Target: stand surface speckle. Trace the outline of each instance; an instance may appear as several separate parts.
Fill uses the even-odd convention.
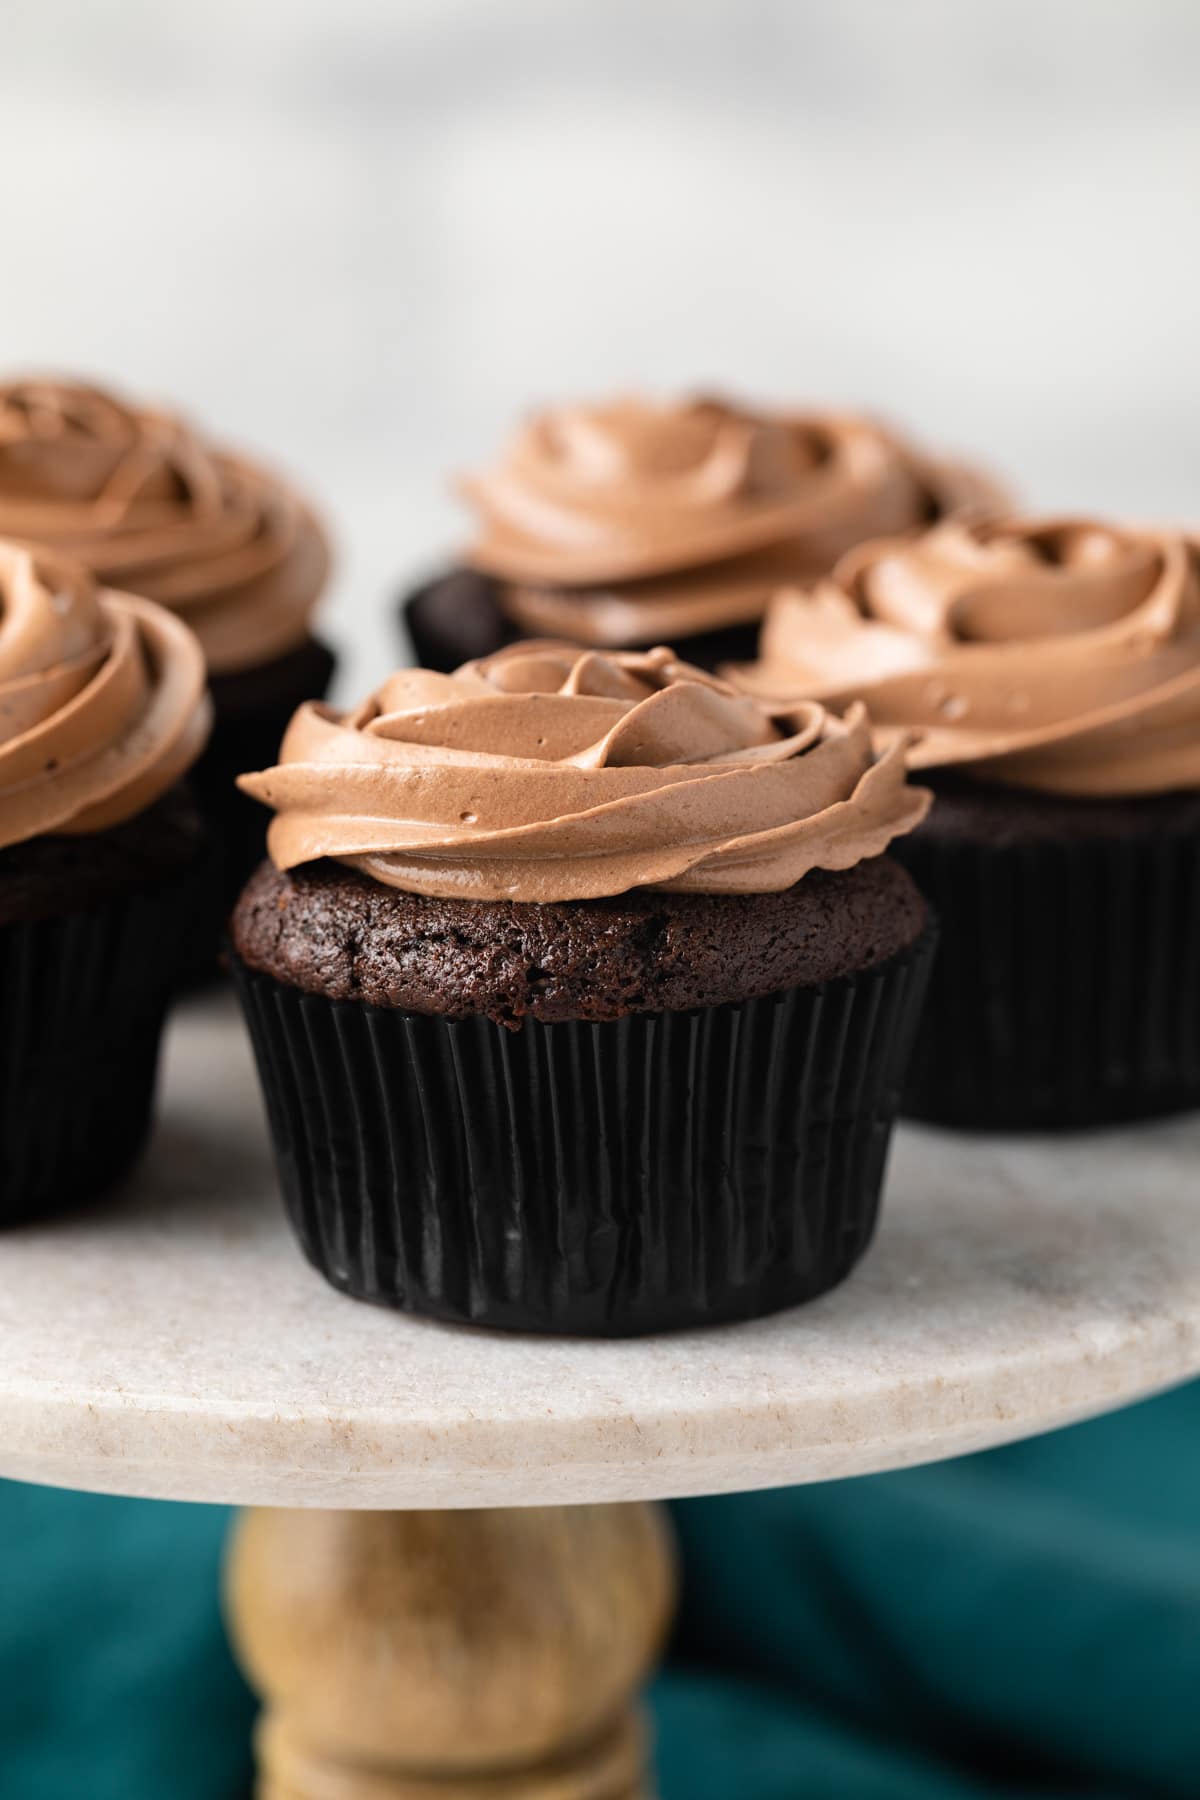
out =
[[[443,1508],[643,1499],[822,1480],[944,1457],[1044,1430],[1107,1409],[1200,1372],[1200,1115],[1122,1131],[1061,1139],[968,1139],[910,1127],[897,1135],[879,1239],[852,1280],[824,1301],[754,1324],[625,1343],[517,1337],[437,1326],[355,1303],[332,1292],[301,1258],[281,1213],[248,1046],[228,995],[187,1006],[170,1034],[158,1134],[139,1174],[124,1193],[97,1210],[0,1237],[0,1474],[36,1481],[168,1498],[331,1508]]]

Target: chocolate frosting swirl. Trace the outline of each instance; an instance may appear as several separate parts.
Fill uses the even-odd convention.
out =
[[[327,578],[329,555],[323,532],[308,507],[283,484],[248,461],[205,444],[185,423],[165,413],[133,407],[98,389],[62,380],[19,380],[0,386],[0,534],[62,551],[85,562],[102,583],[158,601],[183,616],[201,640],[211,672],[228,673],[267,662],[304,643],[313,607]]]
[[[0,543],[0,849],[42,834],[80,835],[99,832],[135,816],[168,790],[196,760],[208,735],[211,714],[202,651],[192,632],[169,612],[140,598],[98,590],[84,567],[13,544]]]
[[[663,405],[628,398],[606,405],[558,409],[534,417],[518,432],[495,467],[462,483],[479,516],[479,533],[467,556],[470,563],[500,579],[504,609],[523,632],[561,634],[588,644],[648,643],[759,619],[774,587],[829,570],[841,554],[864,539],[906,531],[959,508],[996,501],[996,490],[967,469],[929,464],[878,425],[839,415],[795,417],[761,414],[711,398]]]
[[[884,741],[916,733],[909,764],[918,769],[957,768],[974,777],[1064,795],[1112,797],[1200,787],[1200,553],[1179,533],[1119,528],[1090,520],[1006,520],[945,523],[914,540],[867,544],[844,559],[832,580],[777,596],[765,623],[759,663],[732,673],[738,687],[778,703],[802,694],[839,707],[861,698]]]
[[[446,676],[410,669],[394,675],[354,712],[342,714],[316,702],[298,710],[283,741],[279,767],[241,778],[242,789],[276,810],[267,841],[275,866],[285,870],[318,857],[334,857],[393,887],[432,896],[546,902],[614,895],[642,887],[709,893],[754,893],[787,889],[812,868],[845,869],[879,853],[924,816],[929,796],[906,784],[902,744],[875,759],[861,708],[842,721],[805,702],[788,708],[778,723],[763,707],[663,649],[608,657],[555,642],[522,643]]]

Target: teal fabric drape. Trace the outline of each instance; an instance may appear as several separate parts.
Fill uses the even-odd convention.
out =
[[[688,1502],[675,1508],[684,1560],[685,1600],[671,1660],[653,1692],[664,1800],[984,1800],[1193,1800],[1200,1792],[1200,1383],[1100,1421],[955,1463],[824,1487]],[[226,1651],[216,1582],[227,1515],[220,1509],[122,1501],[0,1484],[0,1794],[32,1800],[228,1800],[247,1792],[252,1704]]]
[[[674,1667],[660,1683],[657,1711],[671,1775],[669,1800],[727,1793],[740,1765],[754,1800],[841,1793],[859,1800],[963,1800],[981,1793],[1194,1799],[1200,1792],[1200,1385],[1087,1425],[977,1457],[889,1476],[775,1493],[691,1502],[676,1509],[688,1580]]]
[[[7,1800],[238,1800],[249,1791],[253,1705],[228,1652],[221,1625],[218,1584],[219,1558],[229,1514],[222,1508],[130,1501],[0,1482],[0,1794]]]

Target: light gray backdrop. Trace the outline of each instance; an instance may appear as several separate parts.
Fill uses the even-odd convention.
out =
[[[0,33],[0,365],[76,368],[182,404],[230,437],[272,452],[324,498],[343,552],[330,626],[352,648],[343,691],[366,681],[393,647],[382,606],[393,579],[453,540],[457,516],[444,473],[488,453],[516,409],[535,399],[630,385],[728,384],[754,395],[874,406],[939,444],[986,452],[1038,503],[1200,518],[1200,5],[1190,0],[419,0],[6,0]]]

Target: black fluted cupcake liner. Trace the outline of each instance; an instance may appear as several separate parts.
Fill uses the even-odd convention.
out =
[[[1097,839],[1070,837],[1003,845],[918,834],[894,846],[941,918],[941,940],[901,1111],[910,1116],[971,1129],[1064,1129],[1127,1121],[1200,1105],[1200,836],[1192,832]]]
[[[306,1255],[335,1287],[358,1297],[453,1321],[524,1330],[625,1336],[756,1316],[817,1296],[843,1280],[866,1249],[875,1225],[886,1155],[930,962],[933,933],[871,972],[762,999],[689,1012],[632,1015],[610,1022],[525,1023],[517,1032],[478,1017],[455,1022],[310,995],[234,963],[266,1097],[286,1207]]]
[[[214,702],[214,724],[210,739],[190,778],[204,816],[209,838],[208,862],[203,876],[204,896],[192,950],[182,975],[183,984],[196,987],[217,976],[219,951],[227,918],[247,878],[263,857],[270,812],[236,788],[238,775],[272,766],[277,760],[281,740],[295,710],[305,701],[325,698],[336,666],[334,652],[314,638],[297,650],[264,666],[230,675],[214,675],[210,684]]]
[[[90,1201],[117,1181],[137,1157],[149,1128],[163,1021],[195,917],[196,892],[191,871],[149,888],[112,897],[88,911],[0,925],[0,1226],[18,1223]]]

